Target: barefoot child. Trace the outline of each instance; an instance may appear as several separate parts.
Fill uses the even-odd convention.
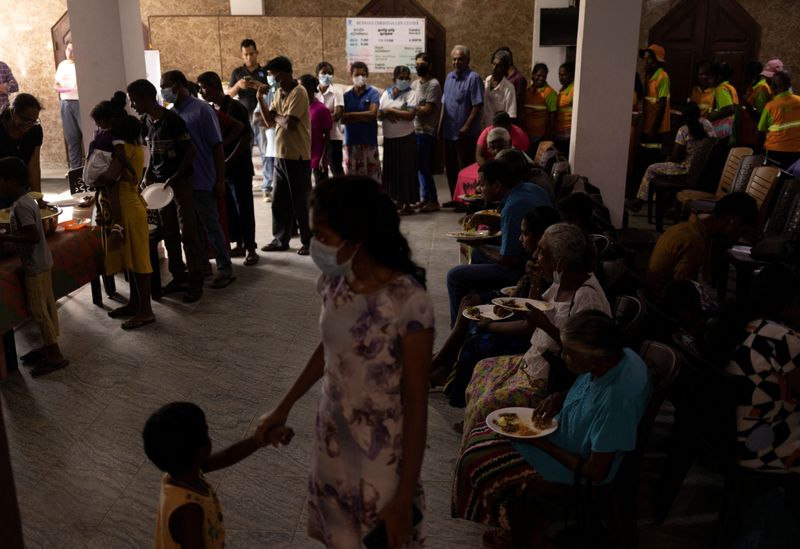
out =
[[[22,358],[23,363],[34,366],[30,374],[35,377],[66,367],[69,363],[61,354],[57,341],[59,331],[57,311],[52,288],[51,268],[53,263],[49,247],[46,242],[38,203],[28,195],[28,169],[23,161],[14,157],[0,158],[0,197],[14,201],[10,208],[11,234],[0,234],[0,242],[4,241],[16,244],[24,268],[26,300],[31,316],[39,325],[45,346],[26,354]]]
[[[99,221],[108,227],[110,238],[115,241],[124,241],[124,233],[118,189],[115,184],[106,182],[99,177],[110,165],[112,158],[117,158],[121,161],[123,168],[135,177],[139,177],[125,155],[123,138],[120,134],[119,125],[127,114],[125,110],[126,100],[124,92],[117,91],[110,101],[100,101],[91,112],[91,116],[98,127],[95,132],[93,140],[90,145],[87,163],[87,167],[84,171],[84,179],[85,183],[101,188]]]
[[[224,547],[224,529],[221,508],[216,493],[202,474],[233,465],[253,453],[262,445],[252,435],[219,452],[211,454],[211,445],[204,413],[197,405],[187,402],[173,402],[162,407],[149,418],[144,426],[143,435],[145,452],[152,463],[165,473],[161,481],[159,508],[154,545],[155,549],[219,549]],[[280,427],[270,430],[265,437],[265,444],[288,444],[293,435],[292,429]]]

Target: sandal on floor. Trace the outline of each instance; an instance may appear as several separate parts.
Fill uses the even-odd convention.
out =
[[[43,361],[39,363],[34,367],[30,371],[32,377],[39,377],[64,368],[69,365],[69,360],[64,359],[57,363],[48,363]]]
[[[107,313],[110,318],[119,318],[125,316],[132,316],[136,313],[126,305],[109,311]]]
[[[492,529],[485,532],[482,536],[482,540],[484,548],[489,549],[511,549],[512,546],[510,533],[506,530],[502,529]]]
[[[20,359],[23,364],[30,365],[34,365],[39,362],[46,357],[46,350],[43,348],[39,348],[31,351],[21,356]]]
[[[156,319],[153,317],[148,319],[137,319],[133,318],[121,324],[121,328],[125,330],[131,330],[139,328],[146,325],[154,323]]]
[[[236,276],[230,275],[218,274],[210,284],[210,288],[215,289],[221,289],[226,287],[236,280]]]
[[[245,266],[251,266],[256,264],[259,262],[260,256],[253,250],[248,250],[244,263]]]

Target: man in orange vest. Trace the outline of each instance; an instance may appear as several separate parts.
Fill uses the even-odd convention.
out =
[[[758,125],[758,129],[764,140],[764,147],[768,158],[778,163],[782,168],[787,169],[795,162],[800,160],[800,98],[791,92],[791,78],[788,72],[779,71],[774,73],[772,79],[774,98],[766,104]]]
[[[665,143],[669,136],[670,126],[670,79],[664,68],[665,62],[665,49],[659,45],[653,44],[639,52],[639,56],[644,59],[646,89],[645,100],[643,106],[643,115],[642,142],[657,143]]]

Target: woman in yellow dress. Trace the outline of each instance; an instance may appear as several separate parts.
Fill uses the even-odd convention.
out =
[[[124,141],[124,153],[127,160],[136,176],[123,167],[123,161],[119,158],[113,158],[110,166],[101,179],[107,183],[114,182],[117,188],[124,239],[110,239],[108,233],[110,228],[108,223],[104,223],[103,240],[105,255],[105,266],[106,274],[111,275],[124,271],[130,271],[131,289],[128,303],[108,313],[111,318],[131,317],[122,324],[122,329],[133,329],[155,322],[155,317],[151,307],[150,288],[150,276],[152,272],[149,250],[149,234],[146,205],[139,192],[139,185],[144,172],[144,150],[140,142],[140,123],[135,117],[125,114],[115,120],[111,132],[115,138]],[[109,217],[108,200],[101,186],[99,204],[101,220]],[[98,187],[103,184],[99,180]]]

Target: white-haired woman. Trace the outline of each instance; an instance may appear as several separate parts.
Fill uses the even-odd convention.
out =
[[[564,223],[558,223],[547,228],[538,244],[538,260],[543,276],[553,284],[542,294],[542,299],[554,305],[547,311],[534,310],[527,314],[528,321],[534,326],[530,349],[523,355],[494,357],[482,360],[477,364],[466,392],[466,407],[463,428],[464,440],[475,426],[481,426],[489,412],[508,406],[535,406],[544,395],[548,385],[549,376],[562,377],[565,373],[557,358],[560,350],[560,328],[571,315],[584,310],[598,310],[610,315],[610,306],[602,288],[592,272],[593,252],[583,232],[576,226]],[[551,369],[551,363],[557,364]]]

